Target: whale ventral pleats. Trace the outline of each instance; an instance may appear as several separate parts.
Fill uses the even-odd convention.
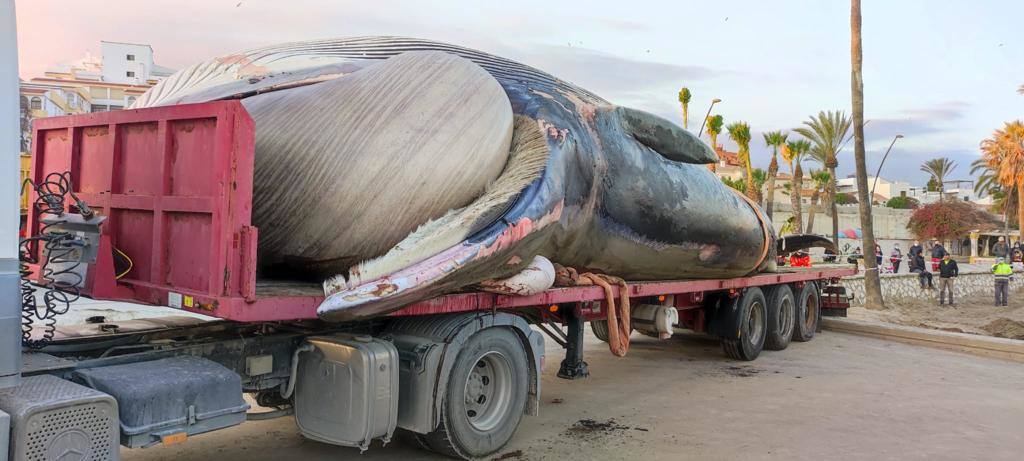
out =
[[[249,97],[242,101],[256,123],[256,156],[252,223],[260,229],[259,256],[263,267],[286,264],[323,276],[345,273],[355,263],[382,255],[423,223],[476,200],[504,169],[511,141],[513,120],[510,102],[498,82],[479,66],[466,59],[438,50],[403,53],[339,79]]]

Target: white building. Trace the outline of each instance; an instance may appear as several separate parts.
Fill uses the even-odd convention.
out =
[[[886,201],[894,197],[901,196],[911,196],[911,190],[914,189],[910,184],[905,182],[888,180],[880,177],[877,178],[877,184],[875,183],[876,177],[870,175],[867,179],[868,187],[874,186],[875,201]],[[836,190],[838,194],[847,193],[856,195],[858,191],[856,180],[853,176],[836,180]]]
[[[151,80],[158,80],[168,76],[173,72],[172,70],[155,64],[151,45],[101,41],[101,51],[102,57],[100,73],[103,82],[137,85],[144,85]]]
[[[953,198],[964,201],[978,203],[979,199],[973,190],[974,182],[969,180],[952,180],[943,182],[944,195],[948,198]],[[918,200],[922,204],[934,203],[940,200],[940,194],[936,191],[928,191],[926,187],[919,187],[915,186],[910,188],[907,195]]]
[[[96,112],[122,109],[131,105],[146,90],[160,80],[172,74],[174,70],[154,64],[154,53],[149,45],[105,41],[101,41],[101,57],[97,57],[89,53],[77,60],[56,65],[47,70],[43,77],[30,79],[30,83],[83,86],[87,88],[92,111]]]

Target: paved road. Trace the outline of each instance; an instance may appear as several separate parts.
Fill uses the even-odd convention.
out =
[[[850,459],[954,459],[1019,460],[1024,452],[1024,368],[1019,364],[826,331],[810,343],[794,344],[784,352],[767,352],[752,364],[727,360],[714,340],[690,337],[659,341],[636,335],[628,357],[616,360],[593,336],[586,339],[591,378],[572,382],[554,377],[560,351],[548,341],[548,367],[544,374],[542,414],[526,418],[510,445],[499,453],[505,459],[543,460],[592,459],[774,459],[787,460]],[[335,447],[302,439],[290,418],[250,423],[220,432],[195,437],[182,445],[121,452],[127,461],[176,460],[258,461],[280,459],[322,460],[437,459],[434,455],[418,450],[412,442],[399,440],[383,448],[377,443],[360,458],[358,450]],[[593,420],[588,426],[579,420]]]

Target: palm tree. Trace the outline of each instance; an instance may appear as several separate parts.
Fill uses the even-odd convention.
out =
[[[724,121],[723,116],[717,113],[716,115],[708,116],[706,120],[707,129],[711,142],[711,147],[717,154],[718,150],[717,137],[722,132]],[[716,164],[711,164],[711,171],[716,171]]]
[[[981,196],[992,195],[1000,189],[1000,186],[996,179],[996,173],[988,164],[985,158],[978,158],[970,163],[970,174],[973,176],[978,175],[973,189],[976,195]]]
[[[938,190],[940,194],[940,200],[943,196],[944,192],[944,183],[945,179],[956,167],[956,163],[944,157],[942,158],[937,158],[926,161],[921,167],[921,171],[928,173],[936,182],[938,186]]]
[[[1018,120],[1006,123],[1002,129],[996,130],[991,138],[986,139],[981,143],[982,157],[995,174],[996,180],[1000,185],[1007,188],[1007,192],[1016,191],[1018,209],[1017,214],[1019,226],[1024,226],[1024,200],[1021,199],[1024,195],[1024,122]]]
[[[749,145],[751,138],[749,126],[746,122],[733,122],[726,127],[730,138],[738,145],[738,158],[745,168],[746,188],[746,192],[747,197],[753,200],[757,200],[757,191],[754,187],[753,174],[749,150]]]
[[[682,87],[678,94],[678,99],[681,104],[683,114],[684,128],[688,129],[688,105],[691,99],[691,94],[690,90],[686,87]]]
[[[817,210],[817,206],[823,191],[825,191],[830,183],[830,176],[828,172],[824,170],[811,170],[810,175],[814,185],[814,190],[810,199],[809,216],[808,216],[806,232],[808,234],[812,234],[815,216]]]
[[[752,184],[755,194],[754,200],[759,203],[763,202],[762,191],[764,186],[768,178],[768,174],[764,169],[758,168],[753,168],[751,173],[753,178]],[[750,187],[748,186],[748,192]]]
[[[778,172],[778,164],[777,157],[780,146],[785,146],[788,134],[778,131],[763,133],[763,138],[767,146],[772,147],[772,156],[768,171],[768,186],[767,197],[765,206],[769,221],[773,214],[774,197],[776,176]]]
[[[803,173],[801,163],[806,156],[811,147],[809,141],[802,139],[787,141],[784,158],[788,161],[792,178],[790,192],[791,203],[794,220],[794,230],[796,234],[803,234],[802,217],[802,208],[801,195],[803,188]]]
[[[796,128],[793,130],[810,141],[813,147],[809,153],[823,164],[829,174],[829,182],[826,193],[827,206],[830,210],[832,215],[832,235],[834,243],[838,248],[838,217],[835,204],[836,186],[835,180],[836,176],[835,171],[838,164],[837,156],[845,140],[851,124],[850,118],[843,111],[821,111],[816,117],[812,115],[808,121],[803,122],[804,126]]]
[[[862,65],[863,61],[861,0],[851,0],[851,14],[850,18],[851,36],[851,93],[854,137],[854,148],[855,172],[859,198],[859,212],[862,232],[863,248],[870,249],[876,246],[873,228],[874,223],[872,215],[872,191],[868,190],[864,130],[864,99]],[[876,269],[879,263],[873,258],[866,258],[864,279],[865,297],[865,306],[878,309],[884,308],[879,273]]]
[[[706,121],[707,129],[711,142],[712,148],[717,151],[718,146],[717,141],[717,137],[721,134],[724,124],[723,115],[717,114],[707,117]]]
[[[745,177],[734,180],[727,176],[721,176],[720,179],[724,184],[746,195],[750,181]],[[760,190],[763,186],[767,179],[767,174],[765,170],[758,168],[754,168],[750,171],[753,178],[753,185],[756,190]],[[756,201],[760,198],[759,197],[752,199]]]
[[[970,172],[972,176],[977,175],[977,179],[974,186],[974,191],[977,196],[990,196],[992,200],[992,204],[989,208],[990,213],[1003,214],[1005,219],[1010,220],[1014,220],[1018,219],[1016,209],[1019,206],[1017,202],[1018,194],[1014,194],[1007,193],[1008,189],[1012,190],[1013,188],[1008,188],[999,183],[996,171],[988,165],[987,160],[983,157],[972,161]]]

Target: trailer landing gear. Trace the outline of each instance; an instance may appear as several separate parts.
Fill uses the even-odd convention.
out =
[[[567,327],[568,333],[565,346],[566,352],[565,359],[561,362],[557,377],[565,379],[572,380],[585,378],[589,376],[588,364],[583,359],[583,353],[584,321],[574,312],[570,312],[567,319]]]

